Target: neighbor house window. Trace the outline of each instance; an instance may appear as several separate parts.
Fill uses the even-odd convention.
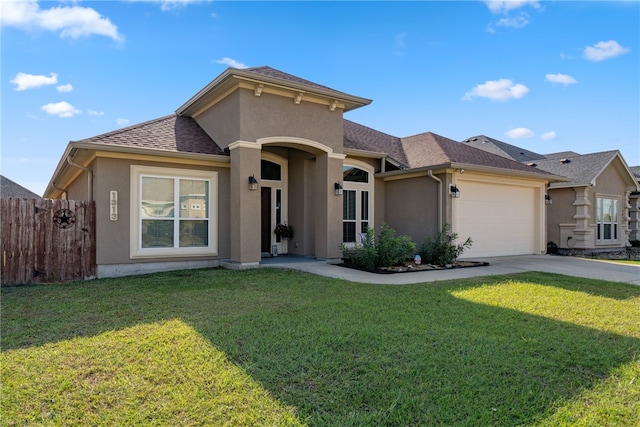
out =
[[[216,191],[216,172],[211,172],[167,169],[161,168],[132,166],[132,208],[135,212],[132,216],[132,256],[173,256],[214,254],[217,250],[215,219],[216,208],[213,195]]]
[[[370,177],[372,173],[362,168],[351,165],[344,165],[343,170],[343,236],[342,241],[345,243],[361,243],[363,235],[367,233],[367,229],[371,224],[372,212],[370,211],[371,201],[371,197],[373,193],[373,183]]]
[[[619,226],[618,228],[619,205],[619,199],[603,197],[597,197],[597,204],[596,208],[597,212],[597,240],[602,243],[613,242],[618,240]]]

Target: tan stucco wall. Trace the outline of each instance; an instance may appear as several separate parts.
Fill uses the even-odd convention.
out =
[[[194,257],[138,259],[130,260],[130,215],[131,211],[130,200],[130,177],[132,164],[171,168],[202,170],[214,170],[218,172],[218,211],[217,216],[218,238],[218,256],[213,258],[220,259],[229,258],[230,224],[229,195],[229,169],[224,167],[218,168],[209,168],[202,166],[156,162],[140,161],[134,162],[129,160],[106,158],[97,158],[95,162],[94,177],[94,198],[96,205],[96,238],[97,242],[96,259],[98,265],[199,260],[204,258],[208,259],[212,257]],[[113,189],[118,192],[118,221],[111,221],[109,217],[110,207],[110,193]]]
[[[407,235],[413,239],[419,247],[426,237],[435,235],[438,230],[437,210],[438,206],[438,187],[436,181],[426,176],[412,178],[395,180],[385,182],[385,189],[384,206],[385,210],[384,221],[396,231],[396,235]]]
[[[203,130],[223,149],[227,147],[234,142],[240,140],[240,96],[239,92],[234,92],[220,101],[212,108],[207,110],[200,115],[194,118]]]
[[[68,200],[89,200],[88,183],[88,179],[87,172],[79,170],[79,174],[73,182],[66,188]],[[95,161],[86,167],[92,171],[95,167]],[[95,182],[94,184],[94,190],[95,188]]]
[[[554,242],[556,245],[561,246],[560,238],[560,224],[576,223],[574,217],[576,208],[573,205],[576,196],[575,191],[571,188],[563,188],[561,189],[550,189],[546,192],[552,199],[552,205],[546,205],[547,217],[547,242]]]
[[[293,226],[295,231],[294,237],[289,243],[289,253],[297,255],[313,256],[315,249],[314,229],[315,219],[315,199],[313,196],[313,189],[315,185],[315,156],[298,150],[290,150],[289,157],[289,198],[288,202],[289,216],[289,224]]]

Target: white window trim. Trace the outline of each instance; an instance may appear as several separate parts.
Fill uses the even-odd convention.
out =
[[[374,227],[374,190],[375,180],[374,176],[375,170],[373,166],[361,161],[353,159],[348,159],[343,162],[343,166],[353,167],[361,169],[369,173],[369,182],[365,183],[347,181],[343,181],[343,190],[356,190],[356,240],[358,235],[360,235],[360,227],[362,220],[361,203],[362,191],[368,191],[369,201],[368,199],[369,217],[366,221],[369,227]],[[347,247],[354,247],[362,242],[342,242]],[[344,223],[344,218],[341,218],[341,223]]]
[[[619,195],[596,194],[596,204],[595,208],[596,228],[595,233],[596,245],[607,245],[616,244],[621,241],[621,226],[622,224],[621,219],[622,199]],[[612,200],[617,202],[617,209],[615,222],[612,222],[612,236],[614,232],[613,224],[617,225],[617,234],[615,239],[604,239],[604,222],[599,222],[597,213],[599,208],[600,202],[603,199]],[[601,234],[601,238],[598,238],[598,227],[602,225]],[[604,218],[604,211],[603,213],[603,220]]]
[[[163,258],[206,256],[218,256],[218,172],[208,171],[133,165],[131,166],[130,197],[131,216],[130,221],[130,258]],[[143,174],[176,179],[196,179],[209,181],[209,245],[205,247],[159,248],[142,248],[141,235],[140,198],[141,194],[141,178]]]

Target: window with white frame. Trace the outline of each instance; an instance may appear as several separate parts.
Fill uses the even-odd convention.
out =
[[[597,213],[596,218],[597,222],[596,227],[597,227],[596,236],[597,241],[601,243],[614,242],[618,240],[619,226],[618,228],[619,206],[619,199],[611,197],[602,197],[598,196],[596,209]]]
[[[132,166],[132,231],[131,256],[180,256],[213,254],[217,252],[216,220],[215,216],[217,208],[213,194],[217,192],[217,173],[211,172],[138,166]]]
[[[368,171],[363,168],[367,166],[358,167],[354,165],[346,164],[343,167],[343,236],[342,241],[345,243],[361,243],[363,235],[367,233],[367,228],[372,225],[372,214],[371,210],[373,190],[373,181],[371,178],[373,171]]]

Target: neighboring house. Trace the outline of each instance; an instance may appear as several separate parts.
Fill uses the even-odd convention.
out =
[[[35,199],[41,199],[41,196],[40,196],[24,187],[9,179],[4,176],[0,175],[0,196],[3,198],[12,198]]]
[[[629,237],[630,241],[640,241],[640,191],[635,191],[631,193],[629,201],[629,218],[630,216],[629,222],[631,231]],[[635,177],[640,187],[640,166],[634,166],[629,168]]]
[[[520,161],[528,165],[570,179],[565,182],[550,183],[547,191],[550,198],[547,208],[547,240],[555,244],[560,248],[584,253],[617,250],[627,247],[638,231],[637,210],[637,196],[631,197],[639,189],[637,179],[630,170],[619,151],[609,151],[582,155],[571,151],[542,155],[481,135],[462,141],[465,145],[501,155],[507,158]]]
[[[101,277],[165,270],[225,265],[242,269],[259,265],[262,257],[274,252],[330,259],[341,258],[340,244],[356,244],[367,227],[379,228],[385,222],[399,233],[408,234],[419,244],[449,222],[461,238],[471,237],[474,243],[468,256],[545,253],[546,247],[545,216],[545,187],[564,179],[551,173],[429,133],[401,139],[343,119],[343,113],[369,104],[371,100],[337,91],[268,67],[246,69],[229,68],[170,115],[94,137],[69,143],[45,192],[46,197],[96,200],[97,273]],[[287,238],[274,234],[276,224],[293,225],[294,238]]]

